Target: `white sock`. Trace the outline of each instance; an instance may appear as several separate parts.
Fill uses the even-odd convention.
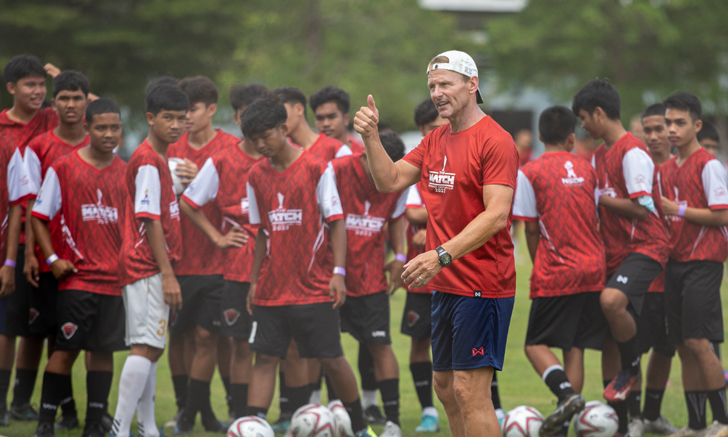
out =
[[[429,407],[424,407],[422,415],[425,416],[425,415],[434,416],[435,418],[439,418],[439,414],[436,408],[431,406]]]
[[[126,360],[121,373],[119,388],[119,396],[113,424],[112,431],[117,437],[129,437],[130,433],[130,428],[134,415],[137,406],[143,393],[152,363],[149,359],[138,355],[129,355]]]
[[[316,390],[312,391],[310,396],[309,403],[314,404],[320,404],[321,400],[321,390]]]
[[[159,437],[159,432],[156,425],[155,416],[155,399],[157,367],[157,362],[153,362],[151,366],[141,398],[137,407],[137,412],[139,432],[139,437]]]
[[[362,390],[362,405],[365,410],[372,405],[376,406],[378,403],[377,390]]]

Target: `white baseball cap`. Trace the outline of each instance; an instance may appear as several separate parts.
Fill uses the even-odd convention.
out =
[[[476,65],[471,56],[464,52],[455,50],[452,50],[441,53],[436,57],[446,57],[450,61],[446,63],[441,62],[428,64],[427,73],[429,76],[430,71],[438,69],[444,69],[456,72],[464,75],[469,78],[472,77],[478,77],[478,70]],[[477,104],[483,104],[483,99],[478,88],[476,91]]]

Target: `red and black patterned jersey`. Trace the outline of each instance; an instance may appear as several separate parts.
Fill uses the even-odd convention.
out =
[[[629,253],[639,253],[650,257],[659,262],[664,268],[669,252],[667,233],[662,222],[663,215],[657,177],[657,171],[645,145],[631,134],[627,133],[621,138],[607,151],[604,144],[600,145],[595,152],[593,162],[597,175],[598,187],[603,195],[624,199],[634,199],[644,196],[651,196],[656,210],[644,219],[630,219],[602,206],[599,207],[600,229],[606,252],[607,266],[607,275],[613,274]]]
[[[349,148],[352,152],[353,153],[364,153],[366,149],[364,145],[356,136],[352,135],[348,135],[347,138],[350,144]]]
[[[175,266],[175,275],[214,275],[223,274],[223,253],[183,214],[181,218],[182,244],[185,249],[180,260]],[[189,144],[189,134],[185,133],[179,141],[170,145],[167,152],[167,159],[172,158],[188,159],[195,163],[198,168],[202,168],[208,158],[214,154],[227,148],[236,146],[241,140],[236,137],[219,130],[216,136],[200,150],[193,149]],[[222,223],[222,218],[219,209],[212,204],[202,206],[202,211],[211,223],[219,229]]]
[[[259,278],[254,304],[264,306],[300,305],[326,302],[330,301],[328,286],[333,273],[333,260],[326,223],[343,218],[341,203],[334,178],[333,167],[304,150],[300,157],[283,172],[278,172],[271,167],[270,160],[265,159],[253,166],[248,175],[249,220],[251,224],[258,224],[266,231],[268,238],[269,260],[267,269],[262,271]]]
[[[47,171],[56,160],[71,153],[89,145],[89,138],[87,135],[81,143],[74,146],[63,141],[55,134],[54,129],[47,132],[34,138],[27,146],[24,159],[34,198],[37,194],[45,177]],[[56,246],[60,245],[63,238],[61,230],[61,215],[56,215],[48,224],[52,243]],[[35,253],[39,263],[39,268],[41,272],[49,272],[52,270],[45,264],[45,259],[39,246],[37,244],[35,248]]]
[[[127,166],[118,156],[107,168],[99,170],[91,165],[74,152],[55,161],[47,172],[32,211],[32,215],[47,222],[59,216],[62,229],[62,238],[61,242],[51,241],[58,257],[71,261],[79,271],[59,281],[59,290],[79,290],[108,295],[121,295],[118,266],[122,240],[122,224],[119,217],[126,203],[128,195],[124,180]]]
[[[249,204],[247,194],[247,183],[249,170],[261,159],[254,159],[242,151],[240,147],[236,145],[222,150],[212,155],[206,162],[195,178],[186,189],[182,197],[189,205],[196,209],[200,209],[213,200],[217,210],[221,212],[222,220],[220,231],[225,234],[234,226],[242,228],[248,235],[248,242],[241,248],[229,248],[224,250],[224,279],[232,281],[245,282],[250,282],[255,250],[255,242],[259,226],[250,224],[248,215],[249,211]]]
[[[174,191],[172,178],[167,161],[154,151],[146,139],[133,153],[126,169],[125,180],[128,195],[123,215],[123,242],[119,261],[120,285],[125,286],[160,272],[146,236],[146,229],[143,219],[159,220],[163,228],[168,256],[173,267],[179,261],[182,248],[179,204]]]
[[[317,139],[308,150],[309,152],[327,162],[340,157],[351,155],[352,153],[350,148],[335,138],[329,137],[320,133]]]
[[[605,284],[605,253],[598,227],[597,209],[595,193],[597,183],[595,171],[586,160],[567,152],[544,153],[541,157],[524,164],[519,171],[513,210],[514,219],[537,222],[541,232],[530,282],[530,298],[564,296],[584,292],[601,291]]]
[[[335,174],[337,189],[340,196],[347,231],[346,284],[347,296],[359,297],[387,290],[387,285],[384,269],[384,237],[382,230],[386,222],[391,222],[401,218],[405,211],[406,191],[402,193],[380,193],[365,174],[360,161],[362,154],[355,154],[336,159],[331,162]]]
[[[660,175],[664,195],[674,202],[687,207],[716,210],[728,209],[728,177],[722,164],[704,149],[700,148],[689,157],[681,166],[677,166],[676,159],[671,159],[662,165]],[[728,256],[728,228],[700,225],[676,216],[669,216],[669,225],[671,249],[670,258],[680,262],[697,261],[707,261],[724,262]]]
[[[20,151],[12,142],[0,136],[0,261],[5,262],[8,224],[8,211],[10,206],[18,205],[26,201],[31,195],[30,185]]]
[[[413,238],[419,231],[426,228],[426,224],[424,225],[414,224],[408,221],[406,230],[407,246],[407,259],[410,260],[425,252],[421,249],[415,248],[413,244]],[[421,183],[417,183],[409,188],[406,200],[406,209],[416,209],[421,208],[426,209],[421,197],[419,187]],[[408,292],[414,292],[431,293],[427,289],[419,289],[408,290]]]

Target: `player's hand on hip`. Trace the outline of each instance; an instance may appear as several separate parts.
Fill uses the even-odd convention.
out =
[[[331,299],[334,303],[333,308],[338,308],[342,306],[345,302],[346,298],[346,294],[345,277],[340,274],[334,274],[330,282],[329,287],[330,295]]]
[[[11,267],[7,266],[3,266],[0,270],[0,280],[1,284],[0,289],[0,298],[3,298],[11,294],[15,291],[15,269]]]
[[[247,297],[246,302],[246,307],[248,312],[252,317],[253,302],[254,302],[257,286],[257,284],[255,284],[251,283]]]
[[[58,281],[64,278],[73,273],[77,273],[78,271],[73,263],[65,259],[59,258],[51,264],[50,268],[54,276]]]
[[[220,238],[219,238],[215,245],[220,249],[225,249],[233,247],[236,248],[240,248],[248,242],[248,235],[242,228],[235,226],[226,234]]]
[[[175,170],[176,173],[180,178],[183,183],[190,183],[196,176],[199,171],[198,166],[192,161],[186,158],[185,157],[184,161],[178,164]]]
[[[25,258],[25,262],[23,272],[25,276],[27,281],[33,286],[37,288],[39,279],[39,264],[34,252],[28,253],[26,251]]]
[[[439,256],[435,250],[431,250],[419,255],[404,265],[405,270],[402,274],[402,278],[405,284],[408,284],[408,289],[411,289],[423,287],[443,269],[439,262]]]
[[[181,309],[183,304],[182,299],[180,286],[175,275],[173,274],[162,274],[162,286],[165,303],[173,310],[177,310]]]
[[[356,113],[353,124],[356,131],[363,137],[367,137],[378,136],[378,131],[379,113],[374,101],[372,95],[368,95],[368,107],[363,107]]]
[[[679,205],[666,198],[666,197],[662,196],[661,198],[663,211],[665,215],[671,215],[673,216],[678,214],[679,210]]]
[[[402,274],[404,270],[404,262],[395,260],[394,260],[385,266],[385,270],[389,272],[388,285],[388,295],[392,295],[397,289],[401,287],[403,283],[402,278]]]

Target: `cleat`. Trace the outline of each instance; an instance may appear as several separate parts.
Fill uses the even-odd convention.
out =
[[[644,423],[642,419],[638,417],[633,417],[631,421],[629,422],[628,427],[628,433],[629,437],[642,437],[644,430]]]
[[[11,417],[16,420],[21,421],[39,421],[39,415],[37,411],[28,403],[18,406],[11,406],[10,413]]]
[[[180,408],[175,415],[174,418],[164,424],[164,428],[175,428],[182,414],[183,410],[184,409]]]
[[[583,410],[586,402],[580,394],[575,393],[560,403],[556,409],[549,416],[544,419],[540,432],[540,437],[553,436],[562,431],[564,422],[570,421],[575,414]]]
[[[83,434],[82,432],[82,437],[105,437],[106,433],[103,429],[102,425],[99,423],[87,422],[84,427]]]
[[[714,421],[705,431],[704,437],[728,437],[728,425],[724,424]]]
[[[51,422],[39,422],[35,433],[35,437],[54,437],[54,424]]]
[[[184,422],[184,420],[178,420],[174,428],[173,434],[176,435],[189,435],[193,433],[194,423],[189,424]]]
[[[275,423],[270,426],[273,428],[274,433],[279,434],[284,434],[289,429],[291,421],[290,418],[287,419],[283,417],[280,417]]]
[[[387,421],[381,434],[380,433],[380,437],[402,437],[402,431],[400,426],[391,421]]]
[[[75,428],[79,426],[79,422],[77,416],[62,416],[55,425],[55,430],[70,430]]]
[[[385,425],[387,421],[385,417],[382,414],[378,406],[376,405],[371,405],[364,410],[364,416],[365,420],[368,424],[381,425]]]
[[[435,416],[431,415],[423,415],[420,425],[416,427],[415,432],[420,432],[435,433],[440,431],[440,427],[439,418]]]
[[[9,426],[9,413],[3,408],[1,409],[0,410],[0,426],[5,427]]]
[[[669,437],[704,437],[706,433],[707,429],[695,430],[688,427],[683,427],[685,428],[680,429],[675,433]]]
[[[610,402],[618,402],[625,401],[637,379],[637,376],[632,376],[628,370],[621,370],[605,389],[603,394],[606,400]]]
[[[364,430],[357,433],[355,437],[377,437],[377,435],[375,434],[370,426],[368,426],[367,429]]]
[[[653,421],[646,419],[642,418],[644,425],[644,432],[650,434],[671,435],[677,433],[678,429],[670,423],[667,419],[661,416]]]
[[[110,432],[113,424],[113,417],[107,412],[105,412],[101,420],[100,424],[102,428],[106,433]]]
[[[226,434],[229,426],[225,422],[215,419],[215,422],[203,423],[203,426],[206,432],[220,434]]]

